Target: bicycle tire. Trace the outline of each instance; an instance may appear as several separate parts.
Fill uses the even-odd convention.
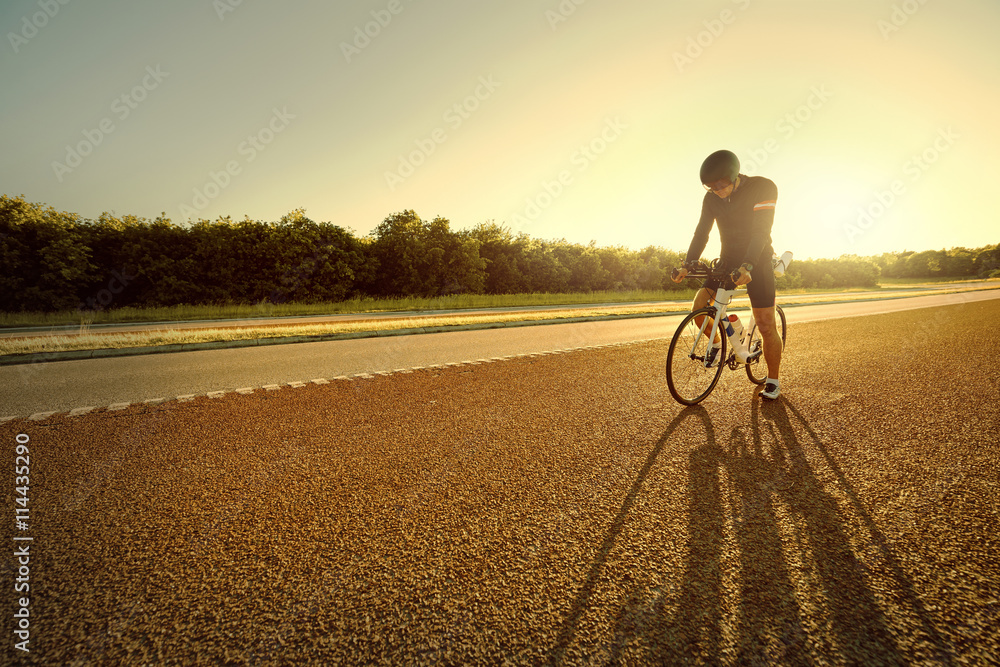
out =
[[[765,383],[767,376],[767,365],[762,353],[755,361],[746,364],[746,372],[749,379],[753,384],[762,385]],[[785,315],[780,306],[776,306],[777,315],[776,322],[780,330],[783,347],[787,339],[787,328]],[[762,339],[760,336],[755,323],[750,332],[749,349],[753,350],[755,344],[762,344]]]
[[[666,377],[669,390],[674,399],[684,405],[694,405],[705,399],[715,387],[720,377],[728,354],[726,336],[721,332],[721,346],[715,367],[706,369],[702,363],[711,343],[708,336],[701,333],[700,328],[694,321],[697,317],[706,315],[714,319],[717,312],[716,307],[708,306],[692,312],[683,319],[671,339],[666,362]],[[692,349],[696,350],[692,359]]]

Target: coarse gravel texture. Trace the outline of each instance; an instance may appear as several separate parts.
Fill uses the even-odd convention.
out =
[[[663,376],[664,340],[248,392],[0,423],[4,469],[13,471],[16,433],[30,435],[30,529],[17,534],[30,535],[31,655],[13,651],[13,614],[5,614],[3,661],[52,665],[227,664],[595,664],[984,665],[1000,661],[1000,530],[997,428],[1000,423],[1000,379],[994,362],[1000,341],[1000,302],[986,302],[797,325],[790,317],[780,399],[763,403],[743,372],[728,372],[703,405],[684,409],[671,400]],[[6,474],[5,501],[14,508],[13,474]],[[7,549],[6,572],[19,568]],[[7,587],[8,610],[17,596]]]

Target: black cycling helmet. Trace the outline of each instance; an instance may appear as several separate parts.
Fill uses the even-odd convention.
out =
[[[734,182],[739,174],[740,164],[738,158],[733,152],[726,150],[720,150],[713,153],[706,158],[701,167],[700,174],[701,182],[706,185],[712,184],[722,180]]]

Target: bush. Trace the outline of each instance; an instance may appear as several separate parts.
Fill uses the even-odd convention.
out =
[[[429,297],[460,294],[555,293],[646,290],[686,290],[690,285],[672,283],[668,274],[683,262],[684,254],[652,245],[636,252],[623,247],[602,247],[531,238],[490,221],[467,231],[451,231],[449,220],[439,217],[425,223],[412,209],[388,216],[372,233],[359,239],[346,229],[328,222],[314,222],[299,208],[275,222],[222,218],[179,227],[162,215],[154,220],[104,213],[95,221],[4,195],[0,202],[0,310],[11,312],[185,305],[336,302],[358,297]],[[956,272],[1000,278],[1000,245],[977,249],[952,248],[946,251],[887,253],[880,256],[795,261],[776,283],[777,289],[876,287],[881,276],[923,278]]]

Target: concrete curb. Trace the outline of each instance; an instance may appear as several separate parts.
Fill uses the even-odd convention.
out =
[[[22,354],[0,356],[0,366],[4,366],[90,359],[238,348],[383,337],[389,337],[528,326],[580,323],[584,322],[671,316],[684,314],[685,310],[680,312],[620,314],[507,322],[488,322],[460,325],[447,325],[358,332],[236,340],[113,349],[81,350]]]

